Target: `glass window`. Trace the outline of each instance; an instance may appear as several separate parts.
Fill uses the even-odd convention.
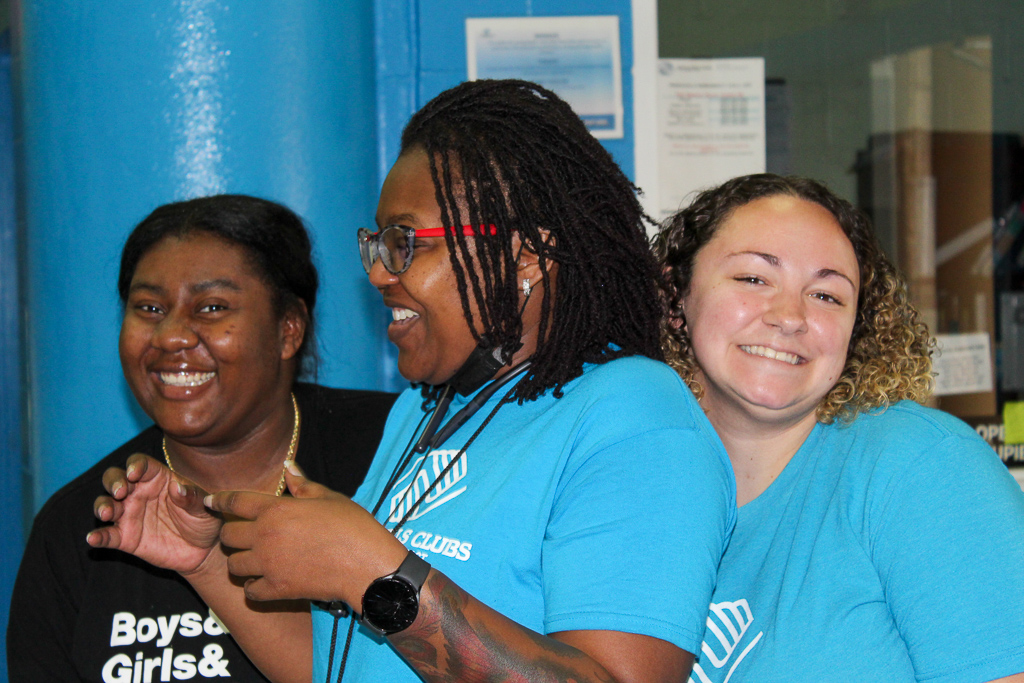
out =
[[[967,387],[987,369],[993,376],[992,390],[948,393],[937,398],[938,406],[974,423],[1001,425],[1004,405],[1024,399],[1024,163],[1021,139],[1024,128],[1024,44],[1018,29],[1024,22],[1024,1],[1003,0],[659,0],[659,57],[764,57],[766,81],[767,170],[816,177],[871,214],[883,244],[906,275],[913,298],[936,335],[981,335],[946,339],[988,342],[990,351],[948,352],[937,364],[954,387]]]

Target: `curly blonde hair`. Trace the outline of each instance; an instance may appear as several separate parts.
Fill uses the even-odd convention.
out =
[[[861,283],[854,326],[849,345],[845,366],[839,380],[817,406],[816,417],[819,422],[850,421],[858,414],[907,399],[923,403],[932,391],[931,353],[934,343],[916,308],[910,303],[906,284],[880,247],[866,215],[813,179],[765,174],[738,177],[699,194],[692,204],[667,220],[652,244],[660,265],[660,287],[664,311],[661,336],[667,362],[680,374],[699,400],[704,392],[697,378],[699,367],[692,350],[682,306],[690,287],[696,256],[735,209],[759,198],[786,195],[813,202],[829,210],[851,243],[859,266]]]

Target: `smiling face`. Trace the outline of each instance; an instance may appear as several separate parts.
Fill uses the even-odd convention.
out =
[[[693,353],[700,368],[698,378],[706,391],[702,403],[713,422],[736,419],[752,423],[794,424],[815,421],[815,407],[836,383],[843,369],[856,315],[860,273],[852,245],[829,210],[815,203],[786,195],[777,195],[752,201],[736,209],[696,256],[690,288],[682,303]]]
[[[259,428],[272,411],[285,404],[295,371],[293,359],[305,329],[300,318],[290,313],[279,319],[274,310],[271,290],[251,268],[243,248],[208,233],[198,232],[180,238],[168,237],[155,244],[138,262],[127,297],[119,344],[122,367],[130,388],[144,411],[173,439],[196,446],[219,446],[243,439]]]
[[[393,321],[388,328],[389,339],[398,347],[398,371],[409,381],[440,385],[452,377],[477,345],[466,321],[444,237],[417,238],[414,243],[414,257],[409,269],[399,275],[390,274],[378,259],[369,275],[371,283],[382,293],[385,305],[393,310]],[[376,217],[378,229],[395,223],[417,229],[442,227],[441,210],[437,202],[426,153],[415,148],[399,157],[382,186]]]

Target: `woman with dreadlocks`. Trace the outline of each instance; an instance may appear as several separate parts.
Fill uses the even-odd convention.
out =
[[[171,494],[183,532],[161,543],[181,546],[176,569],[183,573],[272,680],[309,680],[309,615],[276,612],[253,601],[305,598],[316,601],[312,610],[313,681],[492,681],[685,681],[700,643],[717,565],[733,524],[735,489],[724,450],[679,377],[659,361],[659,306],[642,213],[634,188],[565,102],[537,85],[518,81],[478,81],[443,92],[412,118],[403,135],[400,155],[382,187],[374,231],[358,231],[363,266],[394,316],[387,333],[398,348],[400,372],[415,385],[396,402],[371,470],[353,501],[306,479],[293,465],[286,479],[293,498],[229,491],[202,498],[189,485]],[[116,521],[124,538],[138,521],[122,515]],[[223,527],[207,510],[225,514]]]

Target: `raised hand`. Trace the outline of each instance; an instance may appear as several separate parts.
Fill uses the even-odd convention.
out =
[[[228,559],[228,568],[235,576],[246,577],[245,592],[249,599],[262,601],[283,599],[342,600],[358,608],[363,592],[372,580],[392,572],[400,565],[408,551],[365,510],[345,496],[308,480],[291,464],[286,477],[291,498],[248,492],[220,492],[206,497],[206,505],[230,518],[221,531],[221,541],[232,551]]]
[[[186,574],[196,571],[217,547],[222,520],[205,508],[202,501],[205,493],[189,481],[179,478],[161,463],[146,455],[137,452],[128,458],[125,469],[111,468],[103,474],[103,484],[109,495],[98,497],[94,504],[94,514],[100,520],[111,524],[89,533],[86,540],[93,547],[118,549],[136,556],[152,565]]]

